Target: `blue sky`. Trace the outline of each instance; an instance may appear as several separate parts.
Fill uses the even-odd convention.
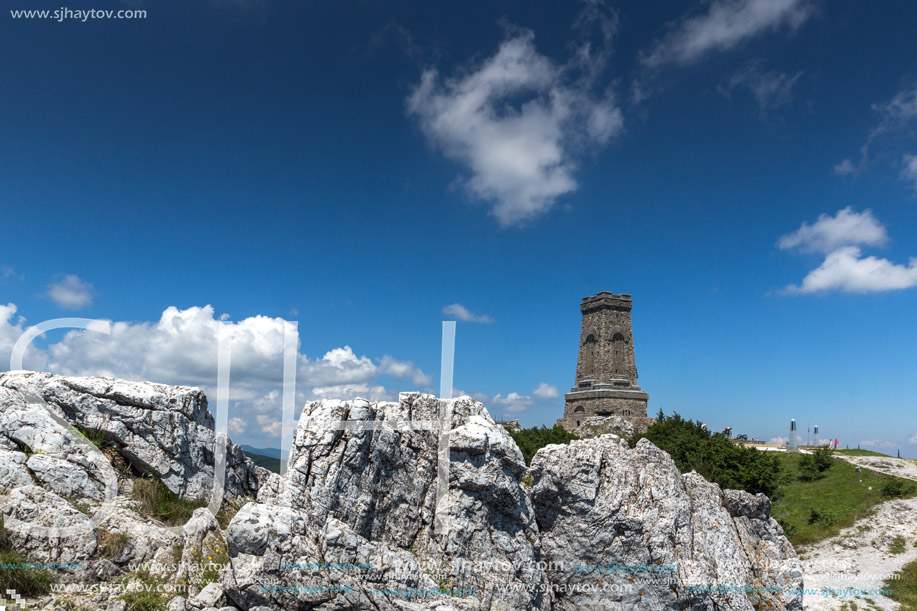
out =
[[[69,10],[147,10],[144,19],[3,17],[3,129],[0,165],[3,241],[0,250],[0,359],[27,326],[66,315],[116,321],[112,337],[57,332],[39,341],[25,364],[64,373],[115,375],[213,387],[216,368],[215,328],[221,317],[235,324],[232,437],[259,446],[277,445],[281,364],[277,332],[280,318],[299,323],[298,403],[317,397],[395,397],[400,390],[439,388],[440,323],[465,313],[457,326],[455,388],[481,397],[493,413],[549,426],[563,411],[563,394],[573,383],[582,297],[603,290],[631,293],[639,382],[650,395],[650,413],[661,409],[766,439],[786,435],[792,417],[848,444],[917,457],[917,329],[917,74],[916,5],[792,0],[715,0],[698,4],[464,2],[461,11],[436,3],[331,3],[220,1],[117,3],[68,3]],[[32,0],[10,9],[60,9],[59,5]]]

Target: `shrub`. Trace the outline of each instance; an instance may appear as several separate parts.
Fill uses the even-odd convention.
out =
[[[812,508],[807,523],[820,526],[829,526],[838,521],[838,517],[832,511],[821,508]]]
[[[819,448],[810,454],[800,454],[798,462],[798,476],[801,481],[814,481],[825,477],[825,473],[834,463],[831,450],[824,448]]]
[[[661,410],[654,424],[649,427],[645,433],[633,436],[629,441],[632,447],[643,437],[670,455],[682,473],[694,470],[709,480],[717,483],[724,488],[739,489],[752,493],[763,493],[771,496],[777,488],[780,478],[780,461],[777,456],[735,444],[722,433],[712,434],[699,423],[682,418],[678,413],[667,418]]]
[[[569,432],[561,426],[557,425],[550,429],[542,425],[540,428],[536,427],[521,430],[517,432],[509,431],[512,437],[522,452],[525,460],[526,465],[529,465],[536,452],[540,449],[550,444],[567,444],[573,440],[579,439],[579,437]]]
[[[168,525],[175,526],[184,524],[191,516],[195,509],[206,506],[206,501],[200,500],[191,500],[183,499],[171,491],[157,479],[146,478],[133,481],[132,498],[139,502],[141,513],[160,519]]]
[[[880,491],[883,497],[902,497],[910,494],[913,490],[914,486],[898,478],[889,478],[884,484]]]

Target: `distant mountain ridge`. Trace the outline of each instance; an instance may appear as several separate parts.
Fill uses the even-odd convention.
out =
[[[278,448],[259,448],[244,444],[240,444],[240,448],[247,453],[256,454],[262,456],[270,457],[280,459],[281,457],[281,450]]]

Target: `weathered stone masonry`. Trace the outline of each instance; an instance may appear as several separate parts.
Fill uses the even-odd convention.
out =
[[[601,292],[596,295],[584,298],[581,304],[582,325],[575,385],[565,396],[566,403],[563,417],[557,423],[569,430],[573,430],[587,417],[619,415],[632,422],[638,430],[643,430],[654,420],[647,418],[648,395],[637,384],[637,375],[631,319],[632,300],[629,294],[618,295],[608,292]]]

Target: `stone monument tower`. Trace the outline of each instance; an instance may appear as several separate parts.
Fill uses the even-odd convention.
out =
[[[584,298],[581,303],[582,323],[575,386],[565,396],[565,413],[558,423],[568,430],[576,429],[585,418],[598,417],[621,416],[642,431],[654,420],[647,418],[648,395],[637,385],[637,374],[631,318],[632,301],[630,295],[601,292],[596,295]]]

